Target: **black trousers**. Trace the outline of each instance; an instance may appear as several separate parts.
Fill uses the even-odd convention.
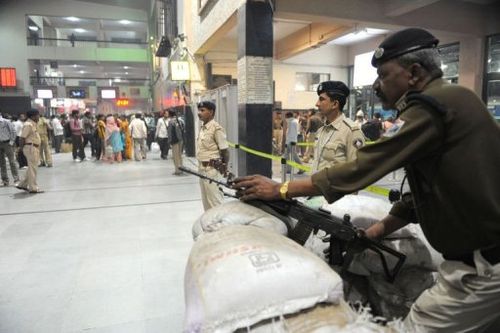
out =
[[[92,156],[95,156],[96,154],[95,139],[94,134],[83,134],[83,148],[84,150],[88,143],[90,143],[91,153]]]
[[[166,159],[168,156],[169,149],[170,147],[169,143],[168,138],[159,138],[158,141],[159,147],[160,145],[161,157],[162,159]]]
[[[83,140],[81,135],[72,135],[72,151],[73,159],[80,158],[81,160],[85,159],[85,153],[83,147]]]

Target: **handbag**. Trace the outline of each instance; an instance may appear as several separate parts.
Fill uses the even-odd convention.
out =
[[[158,143],[156,142],[152,142],[151,145],[151,153],[159,153],[160,151],[160,147]]]

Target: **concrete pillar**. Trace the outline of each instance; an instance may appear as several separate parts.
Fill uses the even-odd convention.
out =
[[[237,25],[238,33],[238,59],[237,64],[238,76],[238,140],[240,144],[259,151],[267,153],[272,153],[272,120],[273,86],[272,70],[273,54],[273,13],[268,1],[249,0],[238,9],[238,21]],[[238,159],[238,171],[240,175],[260,174],[270,177],[272,166],[271,160],[240,151]]]
[[[485,43],[485,38],[471,37],[465,37],[459,40],[460,45],[459,58],[459,76],[458,83],[474,91],[480,96],[482,96],[482,85],[484,69]]]

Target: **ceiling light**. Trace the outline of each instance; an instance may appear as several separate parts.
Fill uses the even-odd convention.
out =
[[[84,74],[86,72],[82,70],[79,71],[80,74]]]
[[[129,69],[131,67],[127,66],[123,66],[123,69]]]
[[[86,30],[81,28],[77,28],[73,30],[76,32],[81,33],[87,32],[86,31]]]
[[[72,17],[66,17],[66,20],[74,22],[80,21],[80,19],[76,17],[70,16]]]
[[[354,32],[347,34],[336,39],[335,39],[327,44],[343,45],[347,45],[374,37],[374,36],[386,34],[388,30],[381,29],[367,28],[356,28]]]
[[[127,20],[121,20],[118,22],[124,25],[127,25],[131,23],[131,21]]]
[[[76,68],[79,66],[76,64],[74,64],[73,67]]]
[[[130,72],[125,72],[126,75],[130,74],[128,73]]]
[[[121,78],[115,78],[114,81],[117,82],[121,82]]]
[[[32,31],[37,31],[39,30],[38,26],[34,25],[30,25],[29,27],[28,25],[28,29]]]

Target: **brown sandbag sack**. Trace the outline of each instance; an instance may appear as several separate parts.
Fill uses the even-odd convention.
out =
[[[185,272],[185,298],[186,306],[184,332],[232,332],[239,328],[248,327],[266,319],[293,313],[312,307],[320,303],[338,304],[343,297],[342,279],[327,264],[295,242],[274,232],[251,226],[234,225],[225,227],[216,232],[202,234],[192,248]]]

